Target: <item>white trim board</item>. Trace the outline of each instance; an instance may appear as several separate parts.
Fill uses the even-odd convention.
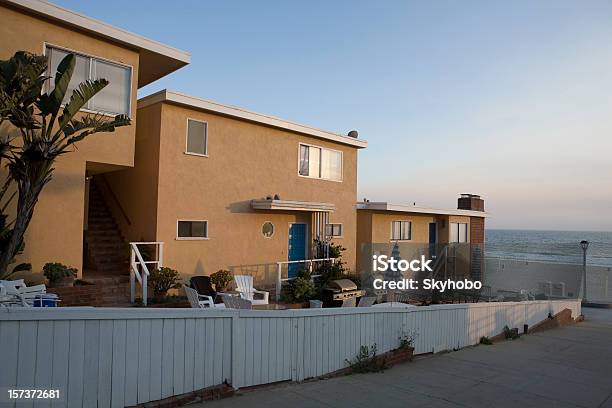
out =
[[[258,113],[241,108],[227,105],[165,89],[142,98],[138,102],[138,108],[144,108],[162,102],[166,102],[215,113],[240,119],[258,123],[299,133],[359,148],[363,148],[367,147],[367,141],[327,131],[322,130],[288,121],[268,115]]]
[[[480,217],[486,218],[490,216],[488,213],[480,211],[453,209],[443,209],[420,207],[404,204],[398,204],[383,202],[360,202],[356,204],[357,210],[370,210],[379,211],[396,212],[413,213],[428,214],[451,215],[461,216]]]

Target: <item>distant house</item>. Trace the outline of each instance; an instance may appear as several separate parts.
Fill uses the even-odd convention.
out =
[[[385,202],[357,202],[357,261],[358,269],[367,270],[371,262],[370,254],[381,250],[390,252],[395,243],[400,243],[400,248],[404,248],[403,258],[415,256],[417,254],[425,254],[429,257],[435,258],[450,245],[453,246],[467,248],[466,244],[471,244],[471,254],[483,251],[485,224],[485,219],[488,215],[484,211],[484,202],[479,196],[471,194],[462,194],[458,201],[458,209],[443,209],[423,207],[405,204],[397,204]]]

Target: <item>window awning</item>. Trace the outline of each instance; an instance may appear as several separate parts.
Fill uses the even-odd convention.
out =
[[[326,212],[333,212],[335,209],[335,205],[331,203],[327,203],[303,201],[275,200],[277,199],[265,199],[261,200],[251,200],[251,208],[255,210],[287,211]]]

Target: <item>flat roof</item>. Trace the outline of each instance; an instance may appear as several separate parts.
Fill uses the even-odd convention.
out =
[[[223,104],[170,90],[165,89],[142,98],[138,102],[138,108],[143,108],[157,103],[166,102],[201,110],[217,113],[223,115],[237,118],[299,133],[359,148],[363,148],[367,147],[367,141],[336,133],[322,130],[305,125],[299,124],[264,114],[258,113],[241,108]]]
[[[453,209],[442,209],[426,207],[420,207],[412,205],[383,202],[358,202],[356,206],[358,210],[368,210],[394,212],[415,213],[428,214],[451,215],[477,217],[481,217],[485,218],[490,216],[488,213],[480,211]]]
[[[100,21],[42,0],[0,0],[0,3],[71,28],[76,29],[139,51],[140,55],[140,69],[138,81],[138,87],[144,86],[190,63],[191,56],[188,52],[160,43]]]

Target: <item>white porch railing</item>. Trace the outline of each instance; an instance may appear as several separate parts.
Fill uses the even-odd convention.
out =
[[[154,264],[156,268],[161,268],[163,265],[163,242],[131,242],[130,245],[131,252],[130,259],[130,302],[135,303],[136,285],[136,280],[140,283],[142,290],[142,301],[145,306],[147,305],[148,293],[148,276],[151,274],[148,266]],[[139,248],[139,246],[155,246],[155,260],[145,261]]]
[[[312,275],[314,268],[314,264],[329,261],[334,264],[337,258],[325,258],[323,259],[312,259],[292,261],[285,261],[277,262],[277,275],[275,291],[276,293],[276,298],[278,301],[280,294],[281,290],[282,282],[292,280],[296,277],[288,277],[283,278],[282,274],[283,264],[288,266],[294,264],[305,264],[311,274],[311,277],[318,277],[321,275]]]

